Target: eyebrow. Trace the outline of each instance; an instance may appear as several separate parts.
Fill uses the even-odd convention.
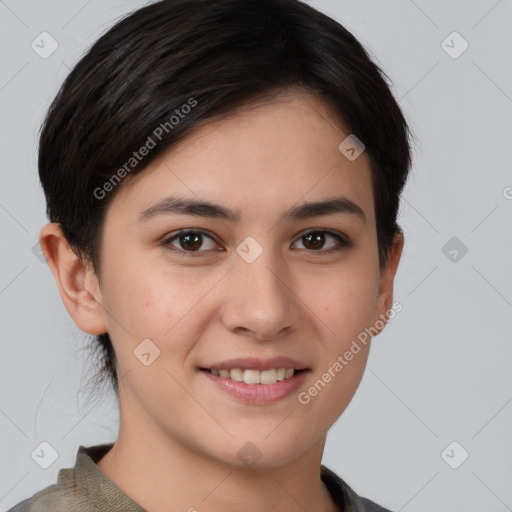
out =
[[[136,223],[142,223],[161,215],[189,215],[201,217],[217,218],[235,223],[241,221],[241,212],[212,202],[169,196],[158,202],[141,213]],[[301,220],[314,217],[341,213],[354,215],[366,224],[366,217],[362,209],[354,202],[344,197],[335,197],[316,202],[306,202],[291,208],[282,215],[280,220]]]

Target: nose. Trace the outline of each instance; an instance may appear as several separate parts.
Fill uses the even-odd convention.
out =
[[[271,340],[283,335],[284,331],[291,331],[297,327],[300,317],[300,306],[301,302],[294,291],[294,277],[277,255],[268,250],[263,250],[256,260],[249,263],[241,257],[237,257],[224,285],[226,290],[223,295],[222,322],[227,329],[236,334],[249,336],[259,340]]]

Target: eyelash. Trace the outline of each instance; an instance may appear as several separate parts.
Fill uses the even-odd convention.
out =
[[[171,245],[171,242],[183,236],[191,234],[199,234],[207,237],[216,243],[208,233],[199,229],[187,229],[180,231],[165,239],[162,243],[162,245],[179,254],[185,257],[191,256],[192,257],[198,257],[202,253],[208,251],[188,251],[183,249],[179,249]],[[329,254],[350,248],[352,245],[351,241],[346,237],[334,231],[323,229],[312,229],[301,235],[297,240],[298,241],[304,237],[311,234],[317,234],[319,233],[329,235],[336,239],[340,244],[336,247],[325,250],[309,250],[309,252],[323,254]]]

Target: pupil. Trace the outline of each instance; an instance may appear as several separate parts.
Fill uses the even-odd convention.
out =
[[[318,242],[320,242],[320,246],[323,245],[323,241],[324,235],[323,233],[317,233],[315,234],[311,233],[305,236],[308,241],[309,244],[311,240],[313,244],[318,244]],[[317,247],[312,247],[315,248],[319,248]]]
[[[184,246],[189,246],[190,249],[198,249],[201,245],[201,235],[197,234],[186,234],[181,237],[181,240],[186,242],[181,246],[186,245]],[[195,238],[195,244],[194,242],[190,243],[189,242],[188,240],[194,238]],[[187,247],[182,247],[185,248]]]

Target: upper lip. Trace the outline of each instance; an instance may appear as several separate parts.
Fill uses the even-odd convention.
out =
[[[237,358],[215,363],[209,366],[201,368],[207,369],[228,370],[239,368],[242,369],[251,369],[263,371],[264,370],[282,368],[292,368],[298,370],[307,369],[306,365],[299,361],[291,358],[282,356],[268,359],[248,358]]]

